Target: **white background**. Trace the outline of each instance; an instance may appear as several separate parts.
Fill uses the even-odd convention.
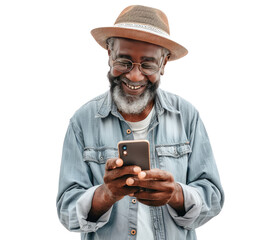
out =
[[[190,52],[186,57],[168,64],[160,86],[164,89],[176,93],[194,104],[199,111],[208,131],[226,194],[225,206],[218,217],[196,230],[200,240],[243,239],[261,239],[262,227],[262,145],[263,123],[262,108],[262,87],[260,83],[263,79],[262,66],[263,46],[262,25],[263,19],[260,1],[252,0],[197,0],[172,1],[168,0],[135,1],[115,0],[110,1],[26,0],[22,1],[2,0],[0,4],[0,110],[1,114],[0,135],[0,155],[1,159],[0,176],[1,192],[0,239],[60,239],[67,240],[80,239],[79,233],[69,233],[60,223],[57,217],[55,204],[62,146],[69,119],[79,107],[92,98],[106,91],[109,85],[106,76],[108,69],[106,51],[97,44],[89,33],[92,28],[103,26],[111,26],[123,8],[133,4],[140,4],[159,8],[165,12],[169,19],[172,38],[187,48]]]

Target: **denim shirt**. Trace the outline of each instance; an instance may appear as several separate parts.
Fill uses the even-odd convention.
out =
[[[122,140],[133,140],[133,135],[128,124],[117,110],[116,106],[112,100],[110,91],[90,101],[80,108],[71,118],[64,142],[60,174],[59,187],[57,199],[57,208],[59,219],[64,226],[71,231],[81,232],[81,240],[102,239],[136,239],[137,219],[137,210],[138,206],[136,198],[127,196],[115,203],[109,211],[100,217],[98,221],[93,223],[86,220],[91,207],[92,197],[96,188],[102,184],[107,159],[118,157],[117,143]],[[158,89],[155,101],[155,109],[156,113],[152,118],[149,126],[147,138],[150,143],[150,156],[151,168],[159,168],[171,172],[175,180],[182,186],[186,213],[184,216],[179,216],[168,204],[160,207],[150,207],[151,222],[154,235],[156,240],[192,240],[196,239],[195,229],[205,223],[220,212],[223,205],[224,195],[209,140],[204,126],[196,109],[188,102],[176,95]]]

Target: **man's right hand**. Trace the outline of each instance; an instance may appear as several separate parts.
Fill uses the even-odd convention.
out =
[[[94,222],[98,220],[104,213],[108,211],[113,204],[121,199],[126,195],[133,194],[138,191],[138,187],[131,187],[126,185],[126,180],[130,177],[136,175],[141,172],[141,168],[137,166],[123,166],[123,160],[119,158],[112,159],[108,159],[106,163],[105,168],[104,182],[101,186],[97,188],[94,194],[92,202],[92,207],[90,211],[88,216],[88,220]]]
[[[126,181],[128,177],[135,175],[137,175],[141,172],[141,168],[137,166],[123,166],[123,160],[119,158],[117,159],[110,159],[106,162],[104,180],[104,184],[102,185],[109,200],[113,201],[113,203],[121,199],[126,195],[133,194],[133,193],[138,191],[138,187],[131,187],[126,185]]]

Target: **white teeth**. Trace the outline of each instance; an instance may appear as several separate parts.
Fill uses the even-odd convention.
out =
[[[138,89],[142,87],[140,86],[134,86],[127,84],[126,84],[129,88],[133,90],[137,90]]]

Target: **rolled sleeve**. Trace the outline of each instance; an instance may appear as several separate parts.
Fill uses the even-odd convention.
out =
[[[76,204],[76,208],[77,216],[81,230],[85,232],[94,232],[105,225],[109,220],[111,214],[112,208],[112,207],[105,213],[95,222],[93,222],[87,221],[89,211],[91,210],[93,196],[95,191],[100,185],[98,185],[88,189],[78,200]]]
[[[172,206],[167,205],[168,210],[170,214],[176,223],[180,226],[187,228],[186,226],[188,226],[192,224],[197,218],[200,215],[202,207],[202,200],[197,190],[194,188],[181,183],[179,183],[181,186],[183,190],[184,198],[184,204],[185,210],[186,212],[184,216],[179,216],[176,211],[176,210],[171,207]]]

